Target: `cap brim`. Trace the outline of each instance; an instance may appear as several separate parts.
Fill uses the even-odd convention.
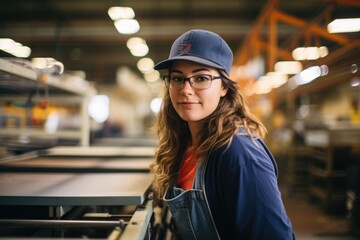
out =
[[[226,70],[221,66],[211,61],[201,58],[194,56],[190,56],[185,55],[181,56],[177,56],[170,59],[165,60],[158,63],[154,66],[154,69],[157,70],[165,69],[169,69],[174,61],[179,60],[186,60],[202,64],[208,66],[213,67],[218,69],[223,70],[224,73],[226,73]]]

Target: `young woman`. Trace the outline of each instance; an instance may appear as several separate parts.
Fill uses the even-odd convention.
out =
[[[265,239],[287,240],[295,238],[291,225],[284,208],[277,183],[277,169],[275,160],[261,138],[266,132],[265,128],[251,112],[239,90],[238,84],[229,77],[233,56],[231,49],[219,35],[205,30],[192,30],[183,34],[173,43],[169,58],[157,64],[154,69],[164,69],[168,72],[163,77],[167,89],[163,98],[163,105],[158,117],[158,130],[159,143],[155,162],[151,167],[155,176],[154,187],[158,195],[168,206],[175,223],[175,235],[180,239],[242,239],[246,240]]]

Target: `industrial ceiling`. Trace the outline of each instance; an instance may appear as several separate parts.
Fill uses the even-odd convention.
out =
[[[136,62],[141,58],[132,56],[125,44],[130,37],[135,36],[144,38],[149,48],[149,52],[146,57],[152,58],[155,63],[166,58],[173,40],[186,30],[197,28],[205,29],[219,33],[228,42],[234,53],[238,53],[247,36],[253,27],[256,21],[266,9],[268,1],[264,0],[169,0],[139,0],[135,1],[125,0],[118,1],[106,0],[41,0],[35,1],[21,0],[2,1],[0,12],[0,38],[10,38],[31,48],[31,54],[27,59],[29,60],[34,57],[51,57],[63,63],[66,71],[81,70],[86,73],[86,79],[101,84],[110,84],[115,83],[117,69],[122,66],[127,66],[141,76],[136,67]],[[332,6],[333,10],[329,20],[336,16],[343,17],[359,17],[360,2],[356,0],[308,0],[296,1],[284,0],[277,1],[276,8],[289,15],[310,23],[327,7]],[[123,6],[132,7],[135,12],[135,17],[140,25],[140,31],[132,35],[122,35],[118,33],[107,12],[111,6]],[[280,24],[277,30],[277,40],[280,44],[282,40],[303,30],[287,24]],[[7,53],[0,51],[0,57],[12,57]],[[359,34],[349,36],[353,38],[358,38]],[[287,49],[290,53],[292,49]]]

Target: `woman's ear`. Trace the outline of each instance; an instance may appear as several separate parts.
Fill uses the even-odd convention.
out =
[[[221,93],[221,97],[223,97],[227,94],[228,88],[224,86],[223,85],[221,91],[222,91]]]

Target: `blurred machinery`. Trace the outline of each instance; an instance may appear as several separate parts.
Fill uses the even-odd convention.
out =
[[[113,148],[107,143],[90,146],[90,121],[87,109],[90,98],[97,92],[86,80],[64,74],[57,74],[40,71],[30,66],[26,60],[12,59],[0,59],[0,220],[0,238],[66,238],[127,239],[159,239],[160,232],[159,221],[154,225],[153,202],[151,189],[152,177],[149,166],[154,158],[155,144],[147,141],[129,139],[122,142],[112,142]],[[64,110],[68,111],[78,124],[69,124],[65,127],[60,127]],[[61,116],[47,128],[46,120],[51,116],[51,110]]]

